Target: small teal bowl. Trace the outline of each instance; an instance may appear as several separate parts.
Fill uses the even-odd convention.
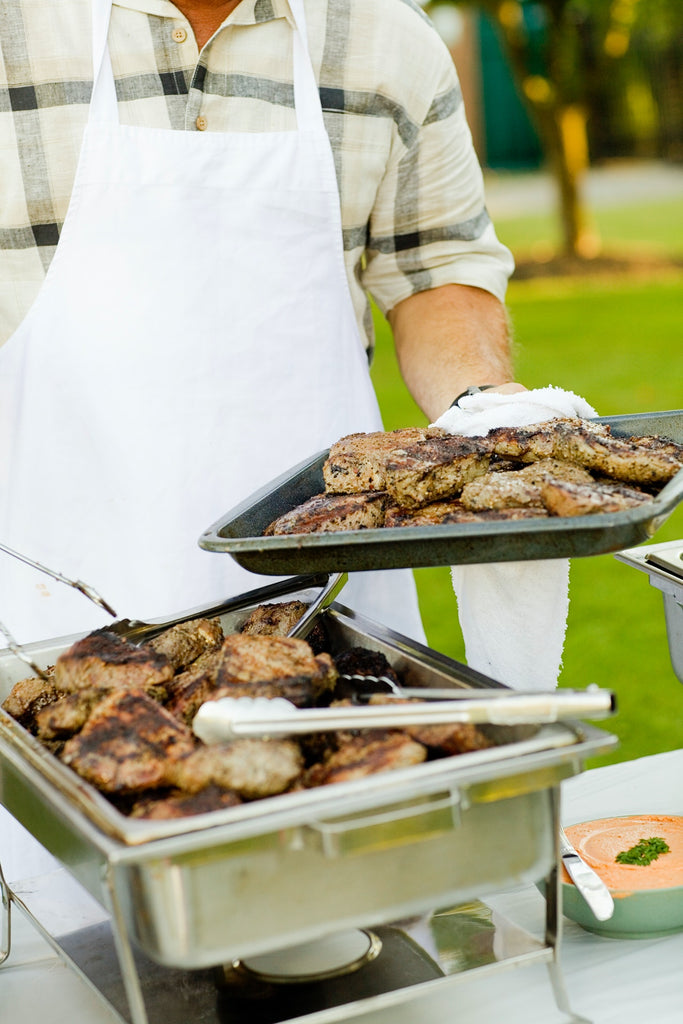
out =
[[[615,938],[642,939],[669,935],[683,930],[683,884],[666,888],[610,890],[614,900],[614,912],[611,918],[605,921],[598,921],[573,883],[562,882],[563,914],[588,931]],[[629,818],[634,815],[620,815],[615,817]],[[675,814],[671,817],[680,817]]]
[[[587,930],[607,937],[630,939],[648,939],[683,931],[683,886],[626,892],[611,890],[614,901],[614,912],[611,918],[600,922],[594,915],[573,884],[562,882],[562,904],[563,914]]]

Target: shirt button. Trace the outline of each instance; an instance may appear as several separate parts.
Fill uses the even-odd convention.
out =
[[[187,38],[187,31],[182,27],[178,27],[173,30],[172,35],[173,40],[179,44],[184,42]]]
[[[203,131],[207,129],[208,124],[206,116],[201,115],[196,118],[196,127],[199,131]]]

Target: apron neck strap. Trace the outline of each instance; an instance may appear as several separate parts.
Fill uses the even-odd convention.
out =
[[[89,119],[118,123],[118,113],[115,83],[107,42],[113,0],[91,0],[92,20],[93,86],[89,114]]]
[[[324,130],[324,123],[318,88],[314,73],[308,45],[304,0],[288,0],[296,29],[293,42],[293,64],[294,98],[298,126],[299,130]]]
[[[302,131],[325,130],[318,89],[307,43],[307,30],[303,0],[288,0],[295,27],[293,43],[293,65],[294,99],[298,129]],[[108,46],[108,34],[113,0],[92,0],[91,6],[92,16],[93,87],[90,107],[90,118],[117,124],[119,119],[115,84]]]

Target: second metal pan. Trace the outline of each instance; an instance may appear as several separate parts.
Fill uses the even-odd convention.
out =
[[[265,486],[206,530],[198,541],[205,550],[230,554],[244,569],[267,575],[370,570],[589,556],[611,552],[649,540],[683,498],[683,470],[678,473],[652,501],[625,511],[573,517],[381,529],[263,537],[263,530],[276,518],[324,490],[322,468],[328,451],[322,451]],[[683,410],[598,418],[598,422],[609,424],[615,436],[660,434],[683,444]]]

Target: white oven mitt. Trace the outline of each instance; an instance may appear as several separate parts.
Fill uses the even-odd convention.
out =
[[[568,611],[569,559],[553,559],[452,566],[451,572],[468,665],[511,688],[533,690],[551,690],[556,688],[561,665]],[[507,395],[485,391],[462,398],[458,406],[451,407],[433,424],[450,432],[470,436],[479,436],[498,426],[523,426],[559,417],[593,418],[598,414],[583,398],[553,386]]]

